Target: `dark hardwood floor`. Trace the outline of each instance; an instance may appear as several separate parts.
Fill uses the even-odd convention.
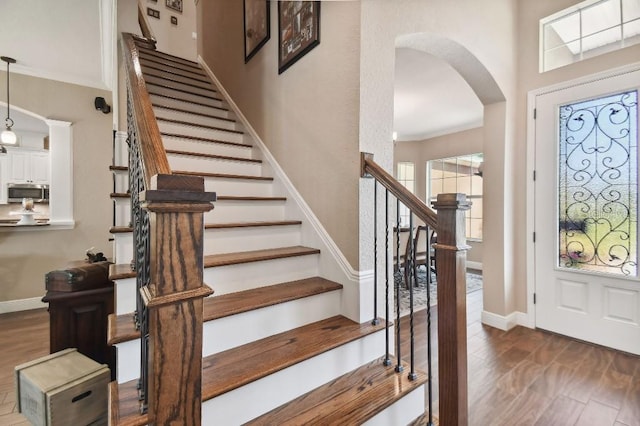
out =
[[[477,291],[468,295],[469,409],[470,425],[555,425],[640,426],[640,358],[544,332],[518,327],[508,332],[481,325],[482,291]],[[45,309],[0,315],[0,425],[29,425],[26,419],[17,412],[14,384],[14,366],[47,354],[49,337],[48,314]],[[416,346],[417,367],[426,371],[426,311],[419,311],[414,317],[418,339]],[[401,336],[404,343],[403,358],[408,354],[408,317],[401,321]],[[437,376],[432,387],[437,394]],[[422,417],[415,425],[427,424]],[[438,328],[434,312],[434,331]],[[437,357],[432,368],[437,372]],[[433,405],[437,412],[437,400]]]

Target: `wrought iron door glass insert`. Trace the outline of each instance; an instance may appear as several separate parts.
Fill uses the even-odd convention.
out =
[[[638,119],[637,100],[637,91],[629,91],[595,99],[559,106],[559,170],[558,183],[559,221],[558,225],[559,263],[560,268],[637,277],[637,197],[638,193],[637,128]]]

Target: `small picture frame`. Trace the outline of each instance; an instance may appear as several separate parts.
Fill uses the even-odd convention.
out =
[[[244,42],[245,64],[251,59],[270,38],[270,3],[266,0],[244,0]]]
[[[183,9],[183,0],[165,0],[166,2],[165,4],[167,8],[169,8],[181,13],[182,13]]]
[[[279,54],[278,58],[279,74],[281,74],[310,51],[320,44],[320,1],[278,1],[278,40]]]
[[[160,11],[149,7],[147,7],[147,15],[153,17],[157,19],[160,19]]]
[[[173,16],[171,16],[170,19],[172,25],[178,25],[178,21],[177,17]]]

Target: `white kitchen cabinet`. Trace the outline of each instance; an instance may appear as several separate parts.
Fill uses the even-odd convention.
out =
[[[9,170],[8,183],[24,183],[45,184],[49,183],[49,153],[40,151],[16,150],[12,150],[9,154]]]

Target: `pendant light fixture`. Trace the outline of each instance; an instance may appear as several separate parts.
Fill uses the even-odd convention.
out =
[[[17,141],[17,135],[13,132],[12,127],[14,123],[10,116],[10,100],[9,77],[9,67],[11,63],[16,63],[16,60],[12,58],[4,56],[1,56],[0,59],[7,63],[7,116],[5,122],[6,127],[4,131],[0,134],[0,140],[2,144],[9,145],[15,145]]]

